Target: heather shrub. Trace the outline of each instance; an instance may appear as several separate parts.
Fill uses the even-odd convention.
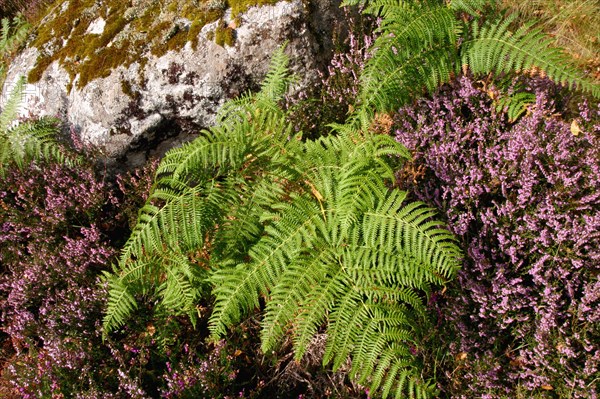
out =
[[[502,113],[495,112],[493,85],[463,76],[433,95],[398,111],[396,138],[414,152],[414,162],[399,172],[404,184],[418,197],[442,209],[452,230],[459,236],[468,255],[454,285],[437,303],[448,331],[446,342],[452,355],[445,366],[445,390],[449,396],[465,398],[482,397],[488,398],[519,397],[597,398],[600,357],[600,198],[600,114],[598,105],[576,100],[543,78],[523,82],[538,98],[525,116],[512,125]]]
[[[17,14],[22,13],[30,20],[35,17],[40,10],[51,1],[47,0],[0,0],[0,18],[7,17],[12,17]]]
[[[359,78],[367,61],[371,56],[371,49],[377,35],[372,31],[377,24],[376,20],[367,15],[355,14],[348,8],[344,8],[344,25],[353,27],[349,32],[343,32],[342,27],[337,28],[334,43],[335,50],[326,69],[322,71],[318,71],[320,80],[315,86],[305,89],[286,98],[286,106],[290,111],[290,118],[294,123],[296,131],[302,131],[306,137],[319,137],[328,134],[330,130],[329,123],[343,123],[352,111],[359,93],[360,82]]]
[[[282,399],[311,397],[316,398],[364,398],[365,388],[351,383],[346,372],[338,372],[334,373],[323,370],[321,363],[324,340],[305,356],[302,362],[293,360],[291,340],[273,353],[262,353],[259,343],[260,325],[257,319],[250,319],[237,325],[225,339],[210,343],[203,343],[203,337],[198,338],[196,342],[188,341],[179,345],[173,345],[161,378],[164,382],[159,395],[164,398],[190,398],[255,398]],[[195,330],[191,329],[180,336],[201,336],[203,328]]]
[[[97,288],[96,276],[109,262],[115,252],[108,241],[107,234],[97,224],[106,214],[107,208],[117,203],[106,184],[99,180],[90,166],[74,168],[52,163],[30,164],[26,174],[14,168],[7,172],[0,189],[0,261],[3,265],[0,280],[0,304],[5,357],[10,358],[4,366],[4,377],[9,380],[15,395],[25,397],[41,397],[43,392],[54,395],[67,394],[71,389],[84,390],[92,383],[87,379],[98,359],[97,316],[103,308],[103,292]],[[65,389],[65,378],[73,384],[69,389]]]
[[[216,397],[217,386],[223,388],[230,380],[222,378],[220,373],[228,370],[227,354],[221,356],[219,350],[203,344],[203,337],[185,320],[174,318],[159,321],[149,312],[143,313],[120,334],[103,341],[101,323],[107,293],[99,278],[101,271],[109,269],[124,238],[129,232],[138,209],[148,194],[156,166],[156,161],[140,170],[110,178],[89,163],[74,167],[53,163],[31,163],[24,171],[14,168],[8,170],[0,188],[0,261],[3,269],[0,278],[0,304],[2,327],[0,338],[2,350],[0,395],[9,398],[37,398],[54,397],[106,398],[184,397],[185,392],[200,392],[207,387],[212,387],[212,397]],[[160,331],[171,333],[167,339]],[[234,368],[225,375],[235,375]]]
[[[112,184],[89,163],[75,167],[49,162],[37,162],[22,170],[15,168],[8,169],[0,186],[0,306],[2,326],[0,340],[2,354],[0,392],[4,397],[32,398],[45,397],[141,397],[143,381],[138,376],[143,361],[125,347],[125,341],[102,343],[100,322],[106,294],[105,288],[97,284],[99,273],[108,268],[116,253],[116,247],[127,230],[128,209],[144,198],[148,178],[142,173],[117,178],[117,184]],[[129,339],[141,341],[144,330],[139,330]]]
[[[157,163],[151,163],[142,170],[116,176],[113,181],[88,163],[73,167],[49,162],[31,163],[25,170],[9,169],[0,185],[0,318],[0,396],[4,398],[145,398],[149,397],[180,398],[275,397],[279,395],[311,393],[321,396],[326,392],[353,392],[343,373],[325,373],[320,371],[320,362],[313,360],[309,370],[290,359],[290,345],[278,354],[287,361],[275,361],[273,356],[265,356],[259,352],[258,323],[243,323],[224,340],[213,344],[206,343],[206,318],[195,329],[186,318],[169,316],[160,318],[148,309],[141,309],[136,318],[119,332],[103,340],[101,324],[107,293],[98,278],[101,272],[109,269],[120,246],[132,227],[139,208],[148,195]],[[207,316],[208,302],[198,304]]]

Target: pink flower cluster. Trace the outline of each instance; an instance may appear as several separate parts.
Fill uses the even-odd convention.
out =
[[[446,295],[442,311],[455,334],[449,345],[454,354],[461,359],[458,363],[460,373],[447,377],[464,390],[456,397],[474,397],[483,392],[494,398],[514,394],[518,388],[531,393],[548,390],[575,398],[596,398],[600,395],[594,382],[600,370],[600,205],[600,109],[584,101],[577,103],[550,82],[541,79],[524,82],[538,98],[524,117],[511,124],[502,113],[496,112],[490,88],[468,77],[462,77],[433,96],[398,112],[396,138],[414,152],[414,167],[425,166],[425,178],[415,183],[407,182],[416,196],[443,210],[452,229],[461,239],[468,255],[456,284]]]

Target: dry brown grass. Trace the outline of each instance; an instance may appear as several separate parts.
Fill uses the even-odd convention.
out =
[[[539,20],[544,31],[554,37],[557,45],[565,49],[575,60],[579,64],[597,79],[600,79],[600,1],[596,0],[501,0],[503,5],[512,11],[517,11],[523,20],[529,20],[534,19]]]

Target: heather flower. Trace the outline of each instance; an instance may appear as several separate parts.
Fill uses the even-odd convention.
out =
[[[443,88],[432,98],[419,101],[416,106],[403,108],[397,115],[397,139],[414,152],[414,162],[409,168],[424,167],[425,180],[413,181],[405,178],[400,182],[418,197],[441,209],[447,217],[451,229],[461,237],[468,256],[456,284],[439,303],[440,311],[455,331],[455,342],[448,343],[455,353],[469,353],[467,365],[457,384],[466,389],[465,397],[473,397],[484,391],[492,398],[504,397],[519,388],[530,392],[546,389],[575,398],[595,397],[593,382],[597,375],[600,334],[600,302],[597,275],[600,271],[600,115],[598,106],[585,101],[579,104],[576,111],[559,116],[556,110],[569,109],[568,99],[556,86],[542,79],[525,82],[536,93],[537,101],[528,114],[513,124],[502,113],[497,113],[490,93],[469,77],[463,76],[454,83]],[[569,130],[572,119],[579,120],[582,132],[576,136]]]
[[[106,292],[98,283],[100,272],[108,269],[118,251],[111,242],[126,220],[119,212],[127,195],[112,185],[90,165],[80,165],[76,168],[53,163],[32,163],[25,174],[15,169],[8,171],[0,186],[0,260],[2,267],[0,278],[0,307],[2,358],[9,360],[1,364],[4,378],[0,383],[0,390],[4,389],[19,397],[67,397],[128,398],[135,394],[142,398],[141,387],[134,388],[131,383],[137,380],[132,376],[117,376],[112,372],[129,360],[122,349],[112,352],[102,343],[100,325]],[[136,189],[135,183],[143,178],[128,178],[128,187]],[[130,365],[121,372],[135,369],[139,364]]]
[[[371,57],[371,47],[377,37],[372,28],[380,22],[366,15],[352,15],[348,8],[343,8],[345,23],[337,27],[338,32],[334,38],[335,51],[325,71],[317,71],[319,80],[312,90],[303,90],[286,99],[286,106],[291,112],[291,118],[297,131],[301,131],[307,136],[317,136],[329,133],[329,124],[333,122],[343,123],[358,98],[360,86],[360,76],[367,62]],[[353,26],[352,30],[345,33],[341,26]]]

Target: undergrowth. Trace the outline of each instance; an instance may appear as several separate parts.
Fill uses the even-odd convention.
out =
[[[400,111],[396,118],[396,138],[412,150],[414,159],[409,169],[402,170],[406,185],[416,196],[443,210],[451,228],[461,239],[468,257],[456,283],[438,302],[445,326],[454,332],[444,336],[449,349],[448,365],[444,366],[447,394],[457,398],[471,398],[485,392],[488,398],[520,397],[595,398],[599,394],[597,381],[600,364],[600,295],[598,279],[600,260],[600,192],[599,167],[600,109],[597,101],[583,101],[543,79],[528,80],[526,84],[536,93],[537,101],[519,121],[510,122],[503,113],[496,112],[489,93],[492,83],[485,86],[469,77],[462,77],[434,95]]]
[[[215,153],[220,162],[187,169],[178,162],[167,163],[153,180],[156,163],[139,172],[111,179],[89,161],[72,166],[51,159],[24,158],[20,169],[7,164],[0,186],[0,368],[0,396],[26,398],[51,397],[107,398],[290,397],[376,397],[379,393],[366,387],[397,383],[389,375],[404,366],[417,373],[404,380],[452,398],[596,398],[600,363],[599,218],[600,115],[597,101],[551,83],[534,67],[519,72],[516,81],[510,73],[478,74],[454,60],[445,86],[432,85],[423,99],[424,80],[408,95],[393,88],[361,130],[339,125],[364,104],[374,104],[361,87],[364,68],[370,68],[368,83],[377,88],[382,57],[423,48],[394,46],[395,35],[381,39],[368,28],[350,33],[344,50],[335,55],[318,88],[287,101],[286,116],[267,125],[271,135],[284,125],[285,140],[276,149],[270,136],[257,143],[248,141],[253,127],[278,107],[249,96],[239,102],[249,111],[223,123],[241,122],[246,128],[231,152]],[[160,273],[150,288],[132,288],[136,314],[109,334],[100,324],[111,287],[98,276],[164,247],[151,245],[123,261],[116,258],[142,216],[165,204],[181,185],[173,186],[144,206],[144,200],[172,175],[192,177],[184,182],[191,186],[206,179],[213,189],[229,189],[236,194],[216,198],[230,203],[233,214],[217,223],[218,241],[197,240],[188,260],[214,283],[219,309],[209,325],[214,300],[205,289],[185,310],[196,315],[195,326],[169,303],[157,313],[162,297],[151,292],[170,278]],[[426,287],[414,297],[398,283],[386,292],[394,277],[375,269],[389,261],[386,254],[357,271],[347,262],[368,239],[393,237],[398,226],[372,235],[363,214],[353,212],[366,196],[343,202],[351,188],[381,195],[393,184],[438,208],[467,255],[456,281],[443,289]],[[68,40],[66,49],[41,57],[33,79],[56,58],[84,83],[134,59],[130,48],[141,45],[157,54],[193,42],[202,26],[221,17],[228,4],[237,14],[251,3],[177,1],[150,6],[153,13],[181,14],[193,22],[188,26],[156,20],[119,2],[103,34],[80,42]],[[597,4],[584,0],[571,2],[507,1],[503,3],[522,12],[510,26],[539,16],[543,29],[579,59],[592,76],[597,66]],[[366,130],[378,137],[392,135],[412,152],[412,160],[399,167],[395,157],[376,158],[369,168],[397,167],[396,179],[387,179],[381,192],[372,188],[384,179],[378,172],[357,184],[351,178],[354,164],[348,160],[341,176],[332,172],[363,142]],[[93,19],[84,12],[91,2],[70,3],[53,28],[37,27],[37,41],[67,39],[71,33],[83,34]],[[468,40],[473,20],[493,16],[467,10],[487,2],[480,0],[425,3],[447,17],[454,15]],[[309,219],[313,221],[294,245],[280,246],[263,268],[257,267],[263,250]],[[239,298],[231,287],[254,289],[244,309],[225,313],[223,307]],[[150,39],[121,37],[125,25],[153,26]],[[391,341],[405,363],[389,372],[390,352],[376,352]],[[251,151],[225,174],[238,145],[250,143]],[[279,168],[274,174],[254,167],[270,155]],[[346,285],[354,288],[344,297],[345,313],[333,306]],[[347,338],[364,337],[350,349],[340,344],[340,330]],[[0,1],[2,11],[16,12],[23,3]],[[167,259],[184,241],[166,241]],[[253,205],[280,195],[282,200],[260,209]],[[386,33],[403,26],[380,20]],[[428,69],[440,60],[416,57]],[[335,141],[342,130],[353,144]],[[190,198],[204,198],[207,191],[190,191]],[[323,358],[330,360],[337,371],[323,369]],[[368,316],[382,321],[351,324]],[[372,359],[384,365],[371,374]],[[429,317],[419,319],[419,302]],[[411,310],[395,313],[398,302]],[[499,95],[517,93],[516,102]],[[326,149],[342,147],[333,158]],[[460,7],[458,15],[445,6]],[[246,285],[236,283],[241,275]]]

